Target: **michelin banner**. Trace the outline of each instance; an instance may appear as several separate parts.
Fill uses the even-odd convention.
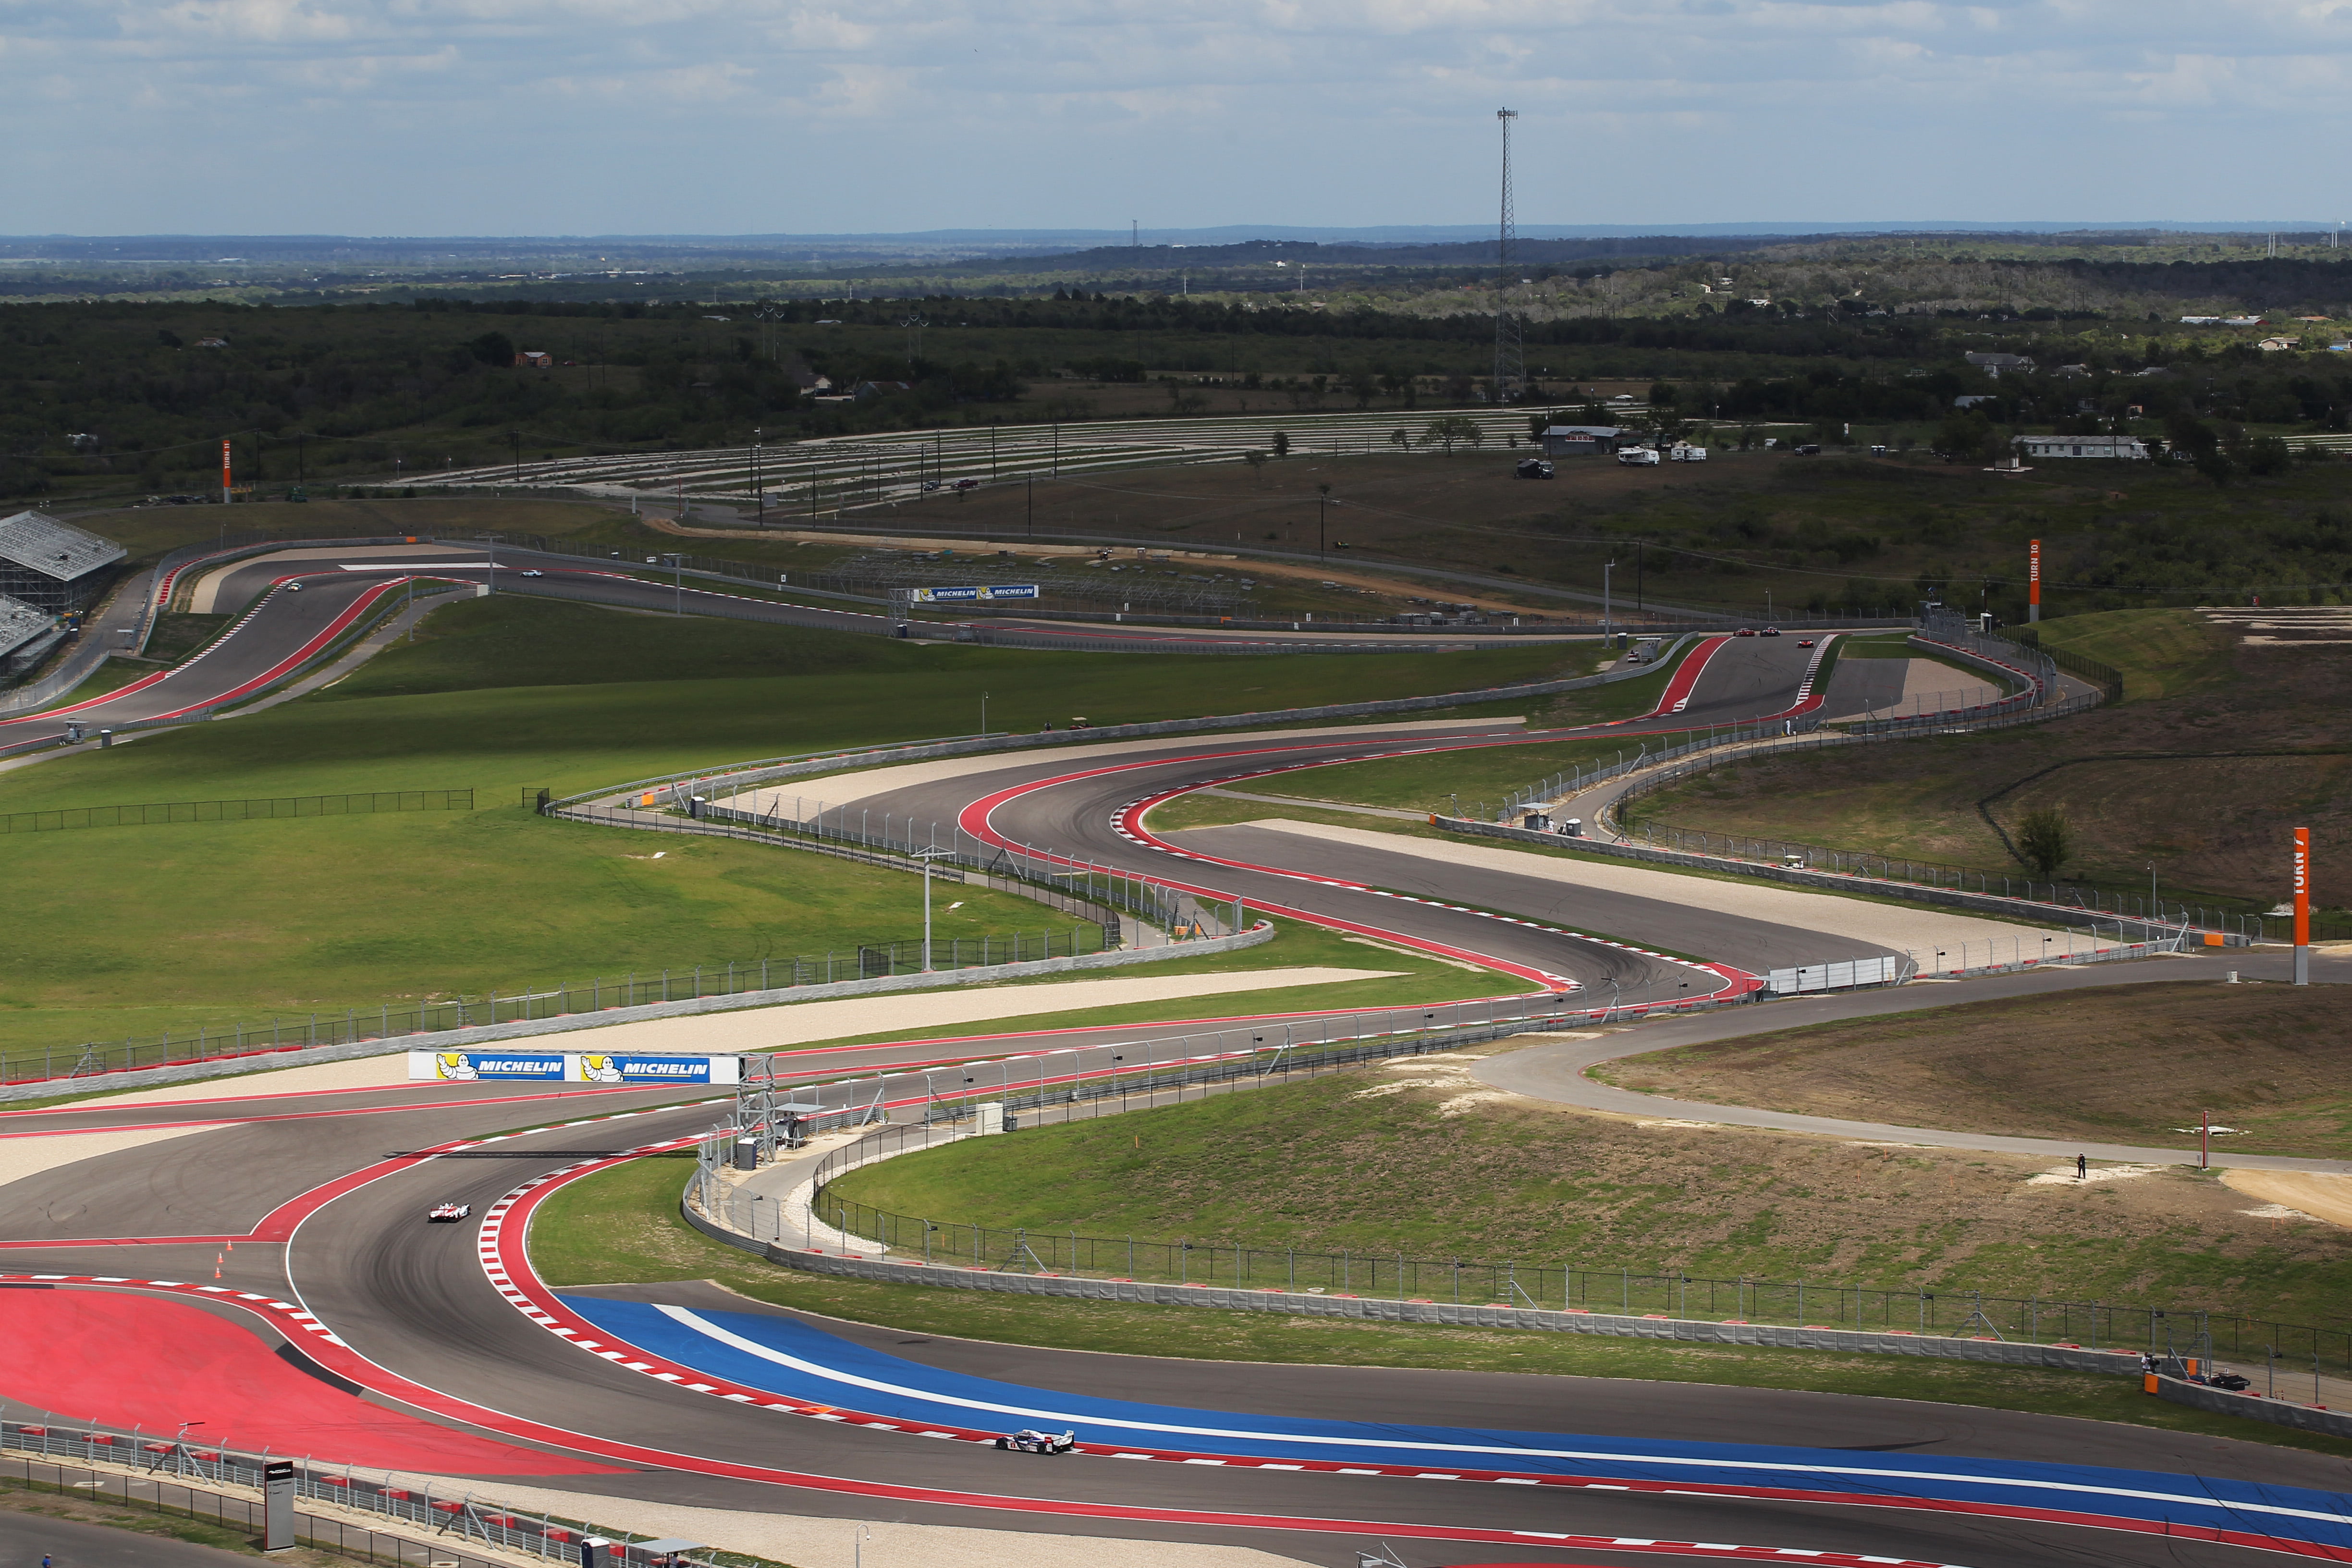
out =
[[[678,1083],[730,1086],[740,1083],[741,1058],[733,1056],[698,1056],[472,1051],[442,1052],[412,1050],[408,1054],[408,1078],[414,1081],[461,1081],[533,1079],[577,1083],[625,1084]]]
[[[1042,596],[1039,584],[1031,584],[918,588],[912,591],[912,602],[936,604],[1023,601],[1034,601]]]

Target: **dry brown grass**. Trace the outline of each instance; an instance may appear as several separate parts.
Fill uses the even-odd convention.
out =
[[[2227,1138],[2231,1150],[2334,1157],[2352,1155],[2352,1025],[2341,989],[2199,981],[2130,986],[1996,1001],[1795,1029],[1655,1053],[1614,1064],[1612,1082],[1673,1097],[1852,1119],[2004,1134],[2184,1147],[2201,1110],[2247,1133]]]
[[[1598,1116],[1503,1095],[1465,1101],[1479,1086],[1445,1064],[1426,1062],[991,1141],[979,1140],[868,1167],[835,1184],[841,1195],[892,1211],[1005,1227],[1433,1258],[1460,1257],[1643,1274],[1757,1279],[2200,1308],[2307,1322],[2336,1322],[2352,1263],[2352,1234],[2321,1223],[2255,1217],[2256,1204],[2189,1167],[2086,1185],[2031,1183],[2056,1161]],[[1426,1082],[1369,1098],[1400,1080]]]
[[[2003,791],[1990,809],[2008,827],[2032,808],[2055,805],[2070,816],[2080,845],[2064,875],[2144,889],[2153,861],[2167,896],[2194,900],[2198,892],[2269,902],[2287,897],[2289,829],[2313,829],[2317,902],[2334,909],[2352,902],[2352,755],[2247,756],[2230,753],[2352,748],[2352,712],[2340,697],[2352,670],[2352,647],[2241,647],[2232,654],[2237,679],[2227,688],[2098,710],[2078,718],[1980,736],[1925,739],[1725,767],[1639,803],[1643,819],[1714,832],[1777,838],[1979,868],[1996,877],[2026,875],[1977,811],[1977,802]]]

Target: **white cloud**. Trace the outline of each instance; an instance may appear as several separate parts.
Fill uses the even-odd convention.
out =
[[[60,100],[86,110],[71,158],[33,156],[17,171],[11,228],[102,231],[222,226],[208,172],[231,163],[287,176],[229,227],[586,228],[583,199],[638,227],[763,226],[777,193],[744,190],[743,142],[793,126],[772,166],[802,227],[871,228],[885,209],[915,225],[1104,226],[1140,210],[1148,224],[1478,222],[1490,200],[1495,107],[1518,108],[1524,220],[1621,222],[1920,216],[2219,216],[2300,211],[2307,181],[2277,150],[2333,144],[2352,77],[2352,0],[0,0],[0,95],[16,148],[52,139]],[[2056,172],[2092,160],[2110,172],[2092,192]],[[337,188],[369,192],[349,218],[331,216]]]

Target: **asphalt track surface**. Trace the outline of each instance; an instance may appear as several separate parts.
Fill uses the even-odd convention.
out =
[[[0,1136],[192,1123],[204,1130],[142,1152],[89,1158],[12,1185],[0,1226],[0,1270],[74,1277],[77,1289],[132,1290],[218,1313],[341,1369],[384,1404],[484,1436],[619,1464],[623,1474],[565,1478],[571,1489],[710,1506],[1163,1539],[1230,1542],[1331,1563],[1386,1535],[1415,1563],[1496,1560],[1619,1563],[1751,1556],[1732,1547],[1958,1564],[2220,1564],[2245,1549],[2204,1540],[1924,1508],[1899,1511],[1797,1498],[1558,1489],[1069,1457],[1050,1460],[732,1404],[585,1353],[530,1318],[488,1274],[472,1226],[424,1225],[429,1205],[457,1199],[487,1214],[524,1184],[592,1158],[701,1132],[719,1119],[707,1091],[433,1084],[257,1099],[231,1081],[205,1103],[33,1110],[0,1117]],[[811,1319],[688,1284],[597,1294],[815,1322],[852,1342],[962,1375],[1194,1410],[1696,1443],[1752,1433],[1786,1446],[1862,1454],[2045,1462],[2331,1490],[2346,1482],[2343,1460],[2255,1445],[2026,1415],[1794,1392],[1397,1370],[1199,1363],[934,1339]],[[1256,744],[1238,738],[1108,770],[1076,768],[1066,754],[914,790],[899,805],[1006,837],[1213,886],[1213,891],[1584,984],[1616,978],[1632,1000],[1690,984],[1691,965],[1475,912],[1555,914],[1511,876],[1429,879],[1426,903],[1382,896],[1362,865],[1285,839],[1285,864],[1244,865],[1261,836],[1234,831],[1182,856],[1114,821],[1130,803],[1259,771],[1414,749],[1414,736]],[[1756,640],[1718,648],[1675,715],[1612,728],[1622,734],[1758,717],[1790,707],[1801,662],[1792,646]],[[1255,1020],[1210,1020],[1146,1031],[1071,1031],[803,1053],[795,1061],[814,1075],[1099,1043],[1108,1037],[1237,1035]],[[1674,909],[1676,948],[1761,963],[1773,933]],[[259,1306],[190,1303],[187,1290],[134,1280],[212,1281],[253,1293]],[[463,1160],[415,1153],[553,1121],[609,1117],[507,1137]],[[356,581],[343,598],[304,589],[301,612],[325,627],[366,589]],[[1602,911],[1612,932],[1670,915],[1631,902]],[[1553,737],[1509,734],[1443,742],[1508,745]]]
[[[180,569],[179,577],[218,573],[210,598],[239,616],[235,626],[195,658],[115,691],[33,715],[0,721],[0,743],[61,733],[69,722],[91,731],[131,722],[189,717],[249,698],[310,664],[357,619],[416,580],[422,584],[494,582],[497,592],[592,603],[656,614],[682,613],[873,636],[888,634],[887,616],[782,602],[698,581],[664,583],[646,574],[660,568],[616,560],[608,567],[583,564],[578,557],[508,549],[456,546],[361,545],[320,555],[320,544],[305,544],[300,556],[256,555],[220,568],[198,560]],[[1064,642],[1173,653],[1194,644],[1230,645],[1231,637],[1194,637],[1164,629],[987,623],[978,625],[993,640],[1050,648]],[[1253,643],[1270,653],[1332,650],[1329,640],[1266,634]],[[1460,646],[1458,640],[1386,637],[1374,646],[1395,651]]]

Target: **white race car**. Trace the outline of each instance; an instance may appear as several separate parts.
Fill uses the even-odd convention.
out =
[[[1070,1430],[1058,1435],[1045,1433],[1032,1429],[1024,1429],[994,1439],[999,1449],[1047,1454],[1058,1454],[1069,1452],[1075,1447],[1075,1432]]]
[[[433,1207],[428,1214],[428,1222],[455,1222],[466,1219],[470,1216],[470,1205],[460,1203],[443,1203]]]

